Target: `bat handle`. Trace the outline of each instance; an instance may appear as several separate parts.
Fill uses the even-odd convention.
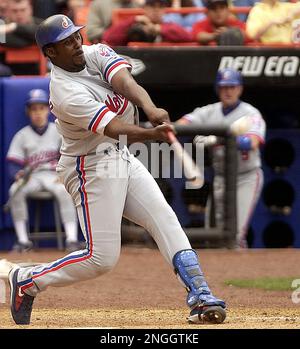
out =
[[[168,133],[167,131],[168,137],[170,141],[170,143],[174,143],[179,141],[178,140],[175,135],[172,131],[168,131]]]

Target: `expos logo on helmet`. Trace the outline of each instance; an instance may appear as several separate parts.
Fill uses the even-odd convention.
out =
[[[215,84],[217,87],[224,86],[235,86],[242,85],[242,77],[240,72],[234,69],[230,68],[226,68],[218,71],[216,78]]]
[[[233,75],[231,71],[227,70],[226,70],[222,72],[221,73],[221,80],[225,81],[231,79],[232,75]]]
[[[72,26],[71,20],[70,22],[66,16],[64,16],[62,20],[62,27],[65,29],[69,27],[71,24]]]

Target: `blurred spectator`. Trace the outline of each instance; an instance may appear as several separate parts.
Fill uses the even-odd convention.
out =
[[[84,0],[68,0],[66,3],[66,10],[63,12],[73,21],[75,21],[75,12],[80,9],[87,6],[89,2],[90,1]]]
[[[0,73],[0,77],[6,76],[10,76],[12,74],[10,68],[0,62]],[[5,0],[1,0],[0,5],[0,20],[2,20],[4,19],[6,15],[7,1]],[[0,24],[0,44],[4,43],[5,39],[6,33],[9,29],[9,27]],[[2,57],[0,57],[0,61],[2,60]]]
[[[242,22],[234,17],[231,13],[229,9],[227,0],[207,0],[206,4],[207,10],[207,19],[206,19],[195,24],[193,27],[192,33],[195,41],[196,41],[203,45],[211,44],[226,45],[242,45],[246,37],[245,34],[245,23]]]
[[[32,5],[33,3],[33,10],[34,16],[38,18],[45,19],[50,16],[53,15],[57,14],[59,12],[58,5],[60,1],[58,0],[33,0]]]
[[[87,34],[88,40],[94,43],[101,42],[103,33],[111,24],[112,16],[113,9],[120,8],[129,8],[140,7],[144,5],[144,0],[95,0],[91,3],[87,23]]]
[[[145,42],[188,42],[192,41],[192,37],[190,33],[178,24],[174,23],[163,23],[164,8],[170,5],[169,1],[165,0],[146,0],[144,7],[144,15],[138,15],[133,18],[127,19],[115,25],[113,25],[104,32],[103,37],[104,42],[112,46],[126,46],[130,41]]]
[[[255,4],[256,3],[260,1],[261,0],[232,0],[231,2],[232,6],[237,7],[253,7]],[[246,22],[248,15],[249,14],[237,14],[237,17],[241,20],[245,22]]]
[[[168,13],[164,15],[163,20],[164,23],[176,23],[188,30],[191,31],[194,24],[206,18],[205,14],[203,13],[192,13],[188,14],[172,13]],[[182,8],[187,7],[204,7],[204,6],[201,0],[180,0],[180,4]]]
[[[287,43],[298,42],[299,30],[298,25],[295,26],[298,31],[293,40],[293,21],[298,18],[300,18],[300,3],[293,3],[281,2],[278,0],[264,0],[261,2],[256,4],[251,10],[248,17],[246,26],[248,36],[254,40],[264,43]]]
[[[8,0],[6,12],[6,16],[5,20],[6,24],[4,26],[6,29],[6,46],[20,48],[35,44],[35,32],[37,27],[41,20],[36,18],[32,15],[33,11],[32,6],[30,0]]]
[[[6,17],[7,2],[9,1],[5,0],[1,0],[0,3],[0,19],[2,19]]]

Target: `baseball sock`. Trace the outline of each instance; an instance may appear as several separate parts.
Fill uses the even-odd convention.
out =
[[[69,242],[77,242],[78,240],[78,229],[77,222],[65,222],[64,225],[66,236],[66,241]]]
[[[23,244],[27,244],[30,242],[28,238],[27,229],[27,225],[25,220],[22,220],[14,222],[16,233],[17,237],[19,242]]]

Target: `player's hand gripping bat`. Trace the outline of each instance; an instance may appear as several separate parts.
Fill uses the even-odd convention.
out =
[[[202,187],[204,183],[204,175],[199,168],[192,158],[189,153],[186,152],[178,140],[173,132],[169,131],[168,134],[170,142],[173,146],[174,150],[174,155],[178,158],[176,159],[183,164],[183,168],[185,176],[189,181],[189,184],[191,188],[193,187],[198,189]],[[229,125],[229,129],[230,133],[236,136],[246,133],[250,129],[251,125],[249,118],[243,117]]]

